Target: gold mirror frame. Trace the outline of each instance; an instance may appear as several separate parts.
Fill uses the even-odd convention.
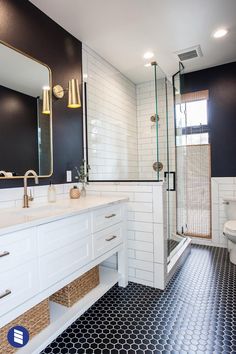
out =
[[[38,175],[38,178],[49,178],[52,176],[53,172],[53,141],[52,120],[52,72],[49,66],[46,64],[32,57],[28,54],[1,40],[0,39],[0,44],[2,44],[6,46],[11,49],[12,49],[30,59],[42,65],[48,69],[49,73],[49,77],[50,97],[50,114],[47,116],[50,116],[50,160],[51,158],[50,165],[50,173],[47,175]],[[14,176],[8,177],[4,176],[0,176],[0,180],[24,179],[24,176]],[[26,178],[34,178],[34,176],[29,176]]]

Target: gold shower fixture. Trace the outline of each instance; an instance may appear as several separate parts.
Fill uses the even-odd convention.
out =
[[[164,167],[162,162],[154,162],[153,165],[153,169],[155,172],[159,171],[159,172],[163,170],[163,166]]]
[[[151,122],[156,123],[156,117],[158,122],[159,120],[159,116],[158,115],[156,116],[155,114],[150,117]]]

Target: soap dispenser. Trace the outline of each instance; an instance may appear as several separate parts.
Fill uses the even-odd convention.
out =
[[[48,188],[48,202],[51,203],[56,202],[56,191],[55,187],[50,180],[50,184]]]

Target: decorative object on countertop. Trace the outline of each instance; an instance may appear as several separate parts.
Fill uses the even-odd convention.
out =
[[[81,193],[81,197],[85,197],[86,195],[86,185],[90,184],[89,183],[88,181],[89,173],[90,169],[91,169],[89,164],[88,163],[87,165],[85,160],[82,160],[82,165],[81,163],[79,170],[76,166],[75,169],[77,174],[75,177],[75,178],[78,182],[82,184]]]
[[[83,183],[81,190],[81,195],[82,197],[86,197],[86,194],[87,192],[84,184]]]
[[[17,348],[12,347],[8,342],[7,337],[8,332],[12,327],[17,326],[23,326],[28,330],[30,335],[30,339],[36,335],[40,332],[50,324],[49,301],[49,299],[46,299],[24,313],[3,327],[1,328],[0,335],[0,353],[8,354],[12,354],[16,352]]]
[[[83,297],[93,289],[97,286],[99,285],[99,268],[100,267],[96,266],[90,270],[58,291],[51,296],[50,295],[50,300],[65,306],[67,307],[71,307],[72,306]]]
[[[55,187],[50,180],[50,184],[48,188],[48,202],[51,203],[56,202],[56,191]]]
[[[80,191],[80,190],[75,184],[70,190],[69,195],[70,193],[70,198],[73,199],[79,199],[81,194]]]

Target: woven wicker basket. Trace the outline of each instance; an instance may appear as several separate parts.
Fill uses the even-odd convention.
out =
[[[50,300],[58,303],[67,307],[70,307],[83,297],[99,284],[99,267],[97,266],[87,272],[83,275],[64,287],[50,297]]]
[[[13,347],[8,343],[7,336],[9,329],[17,325],[25,327],[29,331],[30,339],[41,331],[50,324],[49,303],[49,299],[46,299],[23,314],[0,329],[0,353],[5,354],[10,354],[14,353],[17,349]]]

